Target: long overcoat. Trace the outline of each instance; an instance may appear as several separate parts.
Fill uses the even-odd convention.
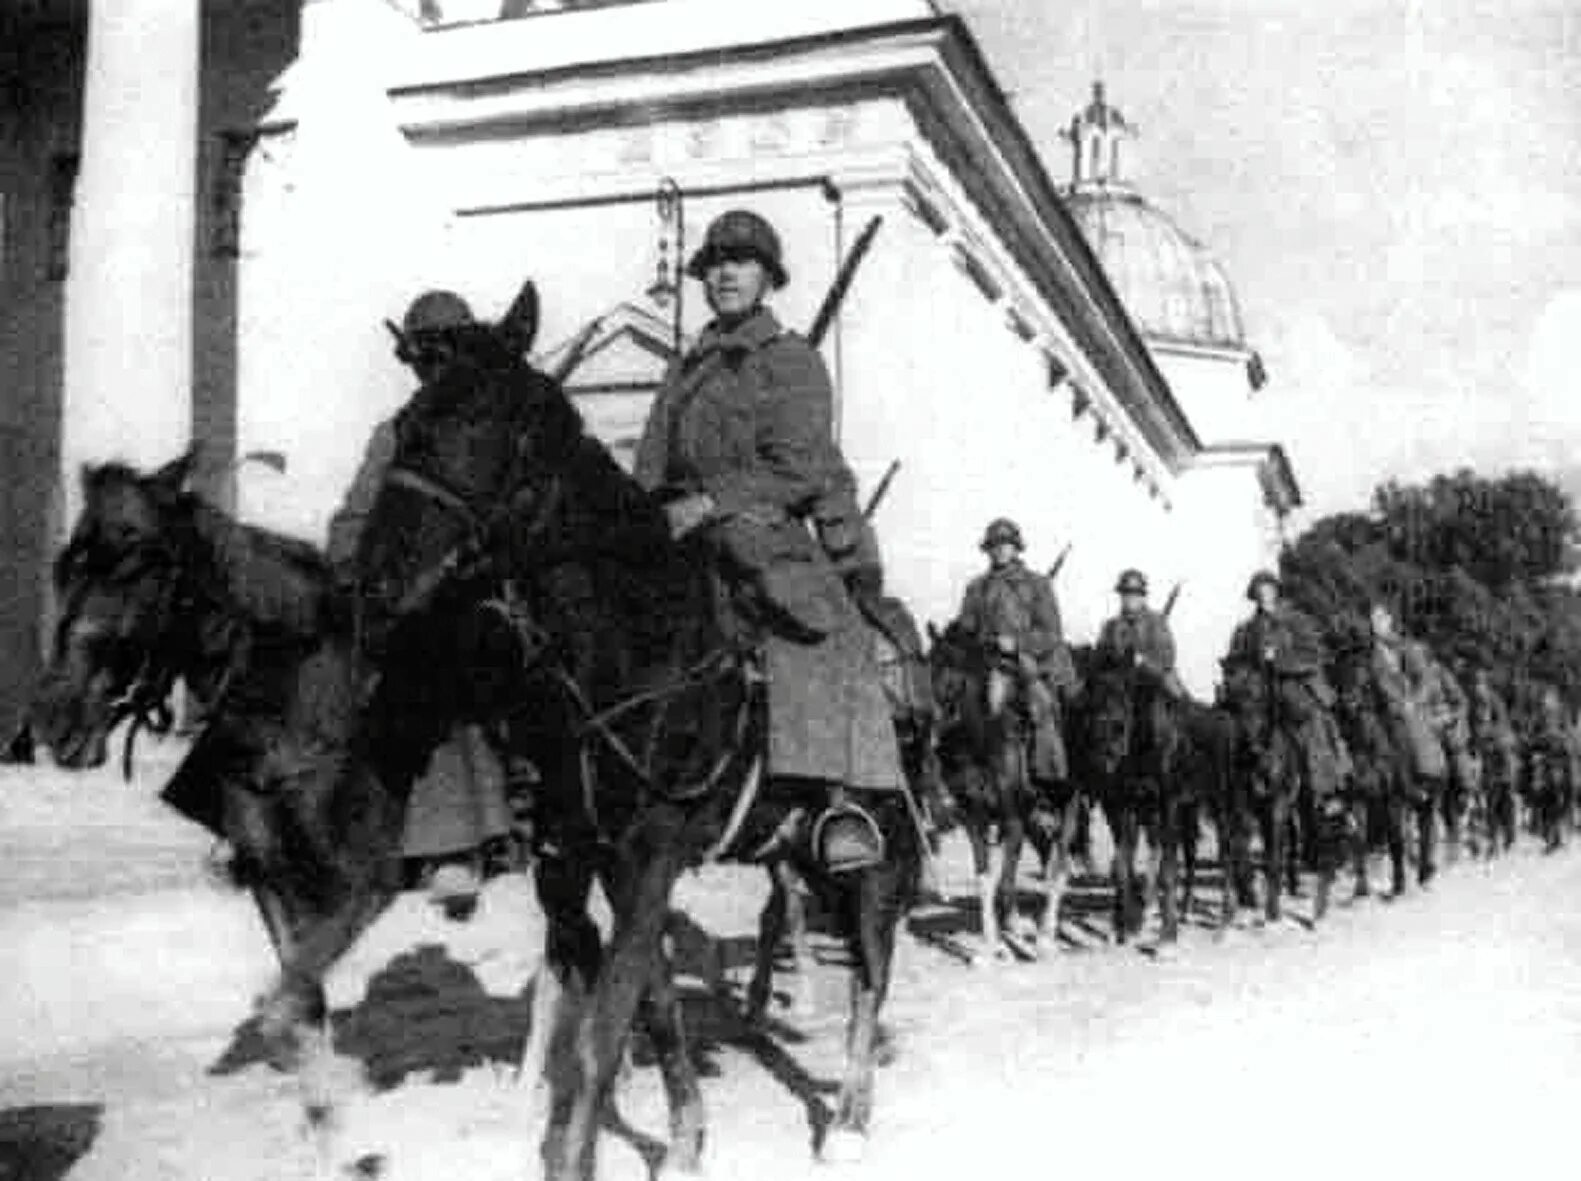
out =
[[[729,331],[714,323],[702,331],[694,348],[671,369],[655,399],[637,449],[634,473],[641,485],[661,495],[706,493],[715,503],[715,516],[703,526],[726,580],[752,600],[768,627],[764,650],[769,682],[769,766],[773,773],[841,782],[853,787],[894,789],[902,783],[893,721],[869,634],[831,558],[813,531],[827,519],[851,517],[828,506],[854,503],[854,480],[833,439],[833,398],[829,375],[819,354],[800,336],[784,331],[770,310],[762,309]]]
[[[1281,702],[1294,724],[1305,757],[1307,777],[1313,794],[1322,798],[1341,788],[1351,771],[1350,758],[1331,711],[1336,699],[1324,672],[1326,652],[1316,625],[1300,611],[1282,604],[1271,611],[1257,611],[1235,629],[1226,659],[1226,665],[1257,668],[1270,663],[1278,677]]]
[[[1105,622],[1095,646],[1097,657],[1110,662],[1125,662],[1139,655],[1159,673],[1173,672],[1176,664],[1176,647],[1168,621],[1160,613],[1146,606],[1132,614],[1121,613]]]
[[[1068,694],[1077,685],[1075,667],[1063,635],[1062,618],[1050,580],[1030,569],[1018,557],[998,568],[986,571],[968,583],[957,619],[961,629],[985,643],[992,643],[997,636],[1006,635],[1014,639],[1017,651],[1032,658],[1049,687]]]
[[[1389,706],[1397,739],[1408,753],[1413,771],[1418,776],[1436,779],[1446,776],[1449,769],[1446,751],[1427,708],[1422,680],[1431,659],[1418,641],[1389,637],[1379,637],[1374,640],[1371,663],[1373,674]]]

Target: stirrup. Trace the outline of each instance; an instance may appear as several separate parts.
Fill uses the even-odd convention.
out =
[[[811,836],[812,847],[817,860],[832,874],[844,874],[872,868],[884,862],[886,849],[882,832],[873,816],[857,804],[847,800],[827,808],[815,822]]]

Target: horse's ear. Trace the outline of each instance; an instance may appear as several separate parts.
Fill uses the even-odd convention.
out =
[[[941,640],[941,635],[937,626],[934,621],[930,620],[926,623],[926,631],[931,645],[938,645]]]
[[[531,351],[538,333],[540,316],[539,297],[535,284],[530,279],[525,281],[516,297],[498,324],[497,331],[514,356],[523,357]]]
[[[172,496],[178,495],[186,489],[199,460],[199,447],[194,443],[180,456],[155,471],[150,478],[150,483],[158,486],[160,490]]]

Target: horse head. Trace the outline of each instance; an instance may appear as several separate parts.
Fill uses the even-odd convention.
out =
[[[1087,761],[1094,773],[1106,780],[1118,776],[1132,755],[1137,733],[1138,697],[1131,668],[1090,662],[1084,680],[1085,753]]]
[[[420,610],[468,564],[501,558],[509,544],[521,539],[523,522],[537,535],[549,528],[555,509],[556,481],[583,437],[581,417],[558,383],[525,363],[515,351],[516,341],[497,328],[475,324],[457,334],[455,361],[415,395],[396,420],[396,449],[390,472],[369,516],[358,565],[365,594],[388,621]]]
[[[964,629],[958,621],[953,621],[941,631],[930,623],[927,630],[931,641],[927,656],[933,692],[941,727],[946,729],[964,726],[980,728],[986,719],[988,707],[989,661],[981,643]]]
[[[189,453],[149,475],[119,463],[85,467],[82,473],[83,509],[53,567],[54,584],[60,612],[45,673],[30,711],[30,721],[59,764],[75,769],[103,765],[109,733],[124,718],[141,715],[155,722],[178,671],[183,594],[185,537],[192,499],[186,488],[195,458]]]

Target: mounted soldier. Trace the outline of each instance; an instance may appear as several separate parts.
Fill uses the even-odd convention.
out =
[[[1032,778],[1049,784],[1069,778],[1069,759],[1060,728],[1062,711],[1077,688],[1076,669],[1063,636],[1059,607],[1049,579],[1029,569],[1021,559],[1025,546],[1019,525],[1005,517],[990,522],[979,546],[989,558],[989,569],[968,584],[957,619],[960,629],[984,646],[1009,685],[1017,703],[1027,714],[1032,727]]]
[[[482,852],[485,845],[512,832],[512,819],[505,792],[506,777],[502,761],[479,726],[463,725],[435,751],[425,774],[416,783],[409,803],[403,845],[406,856],[427,862],[432,869],[430,884],[433,900],[452,914],[465,914],[477,896],[482,876]],[[413,397],[496,377],[469,359],[469,344],[495,330],[477,321],[464,299],[449,291],[428,291],[411,302],[398,333],[396,357],[411,369],[421,383]],[[360,594],[359,550],[364,527],[394,459],[402,411],[376,426],[354,479],[329,524],[326,551],[338,583]]]
[[[1449,773],[1446,749],[1438,732],[1430,708],[1426,679],[1431,657],[1420,642],[1399,634],[1392,613],[1386,604],[1377,601],[1370,609],[1369,621],[1372,638],[1372,671],[1391,713],[1397,739],[1407,755],[1413,775],[1423,779],[1442,782]]]
[[[715,317],[700,333],[692,349],[670,369],[653,403],[637,450],[634,477],[662,500],[675,538],[699,534],[722,579],[722,617],[743,644],[759,647],[769,690],[768,773],[828,785],[827,805],[813,827],[816,854],[830,870],[860,869],[883,856],[876,826],[857,798],[863,791],[900,791],[903,781],[894,727],[869,632],[847,585],[877,594],[883,583],[876,541],[856,504],[854,476],[834,440],[832,385],[823,360],[804,338],[783,328],[764,300],[788,281],[778,234],[766,220],[749,210],[732,210],[713,220],[686,273],[702,284]]]
[[[1176,671],[1176,646],[1167,618],[1148,604],[1149,587],[1145,575],[1138,569],[1126,569],[1119,577],[1114,589],[1120,598],[1120,612],[1103,624],[1095,649],[1095,657],[1099,662],[1113,666],[1131,665],[1157,678],[1158,687],[1174,699],[1183,700],[1189,696]]]
[[[1322,804],[1342,791],[1351,771],[1349,756],[1332,712],[1336,699],[1324,673],[1326,656],[1318,628],[1306,615],[1281,601],[1281,582],[1271,571],[1254,573],[1245,593],[1254,606],[1254,613],[1235,629],[1224,663],[1226,670],[1258,671],[1273,677],[1277,706],[1301,752],[1303,778],[1314,803]]]
[[[1487,668],[1477,668],[1473,673],[1468,715],[1472,743],[1485,762],[1495,759],[1505,765],[1508,776],[1513,780],[1518,748],[1518,739],[1505,701],[1494,687]]]
[[[1516,826],[1514,790],[1519,780],[1519,741],[1506,704],[1493,685],[1489,672],[1484,666],[1473,671],[1468,711],[1470,745],[1479,764],[1479,778],[1482,788],[1482,809],[1489,856],[1501,846],[1506,849],[1514,844]]]

